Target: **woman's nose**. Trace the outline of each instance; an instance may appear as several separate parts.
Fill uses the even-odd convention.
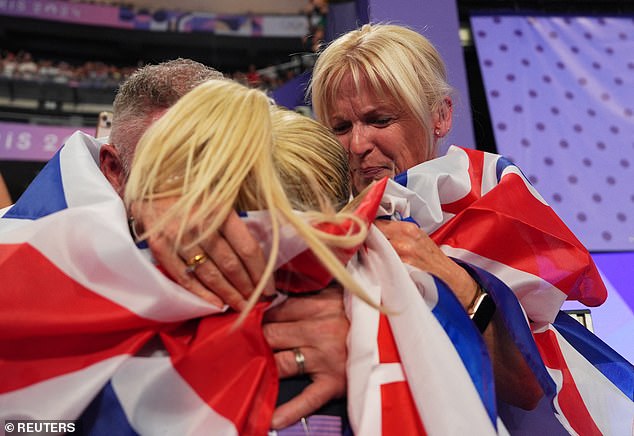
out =
[[[368,134],[366,126],[358,125],[352,126],[349,147],[350,152],[357,155],[362,155],[368,152],[372,147],[372,143]]]

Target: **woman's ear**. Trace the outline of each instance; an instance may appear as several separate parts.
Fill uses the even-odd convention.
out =
[[[99,165],[101,171],[118,194],[122,197],[124,192],[126,178],[125,173],[119,152],[113,144],[105,144],[101,146],[99,153]]]
[[[445,97],[442,103],[434,115],[434,133],[437,138],[441,138],[447,135],[451,128],[452,124],[453,105],[450,97]]]

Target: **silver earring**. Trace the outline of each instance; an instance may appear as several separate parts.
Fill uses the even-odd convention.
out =
[[[436,128],[434,132],[437,137],[440,137],[440,129]]]

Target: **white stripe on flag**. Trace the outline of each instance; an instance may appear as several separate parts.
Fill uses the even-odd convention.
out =
[[[548,282],[539,277],[469,251],[464,249],[442,245],[441,250],[448,256],[460,259],[465,262],[476,266],[494,275],[513,291],[527,315],[537,326],[543,326],[554,321],[566,296],[563,292]]]
[[[366,244],[367,250],[361,250],[360,260],[353,260],[349,265],[349,269],[363,289],[372,289],[373,297],[380,290],[385,307],[391,313],[388,317],[390,322],[413,397],[424,427],[429,434],[495,434],[495,430],[469,375],[451,341],[421,296],[417,287],[411,279],[408,270],[380,231],[372,226]],[[365,404],[365,420],[360,427],[354,429],[359,434],[372,434],[382,427],[377,417],[381,409],[374,402]],[[361,334],[376,341],[376,327],[366,331],[351,330],[351,335]],[[434,286],[432,277],[426,274],[426,281],[418,283],[424,287]],[[363,307],[368,307],[358,299],[352,303]],[[349,403],[351,408],[357,407],[353,397]],[[460,410],[459,414],[446,413],[449,410]],[[372,411],[369,406],[379,409]],[[366,358],[371,358],[366,351]],[[359,418],[355,412],[354,419]]]
[[[555,327],[551,326],[551,330],[555,333],[558,344],[584,403],[595,423],[604,435],[623,435],[630,434],[634,429],[634,402],[628,398],[584,357],[568,343]]]
[[[112,379],[112,385],[130,424],[140,435],[202,435],[237,436],[237,430],[233,423],[210,408],[180,375],[174,369],[168,355],[158,357],[134,357],[129,359],[121,366]]]
[[[9,392],[0,395],[0,420],[15,419],[72,420],[78,418],[85,408],[103,387],[122,362],[130,356],[120,355],[99,362],[83,369],[48,379],[42,382]]]

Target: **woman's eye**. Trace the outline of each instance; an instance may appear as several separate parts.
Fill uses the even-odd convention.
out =
[[[385,126],[391,123],[392,119],[393,118],[387,117],[383,117],[385,118],[377,118],[373,120],[372,119],[372,124],[379,126]]]
[[[333,133],[336,135],[340,135],[346,133],[349,129],[351,124],[347,123],[337,123],[339,124],[335,124],[332,128]]]

